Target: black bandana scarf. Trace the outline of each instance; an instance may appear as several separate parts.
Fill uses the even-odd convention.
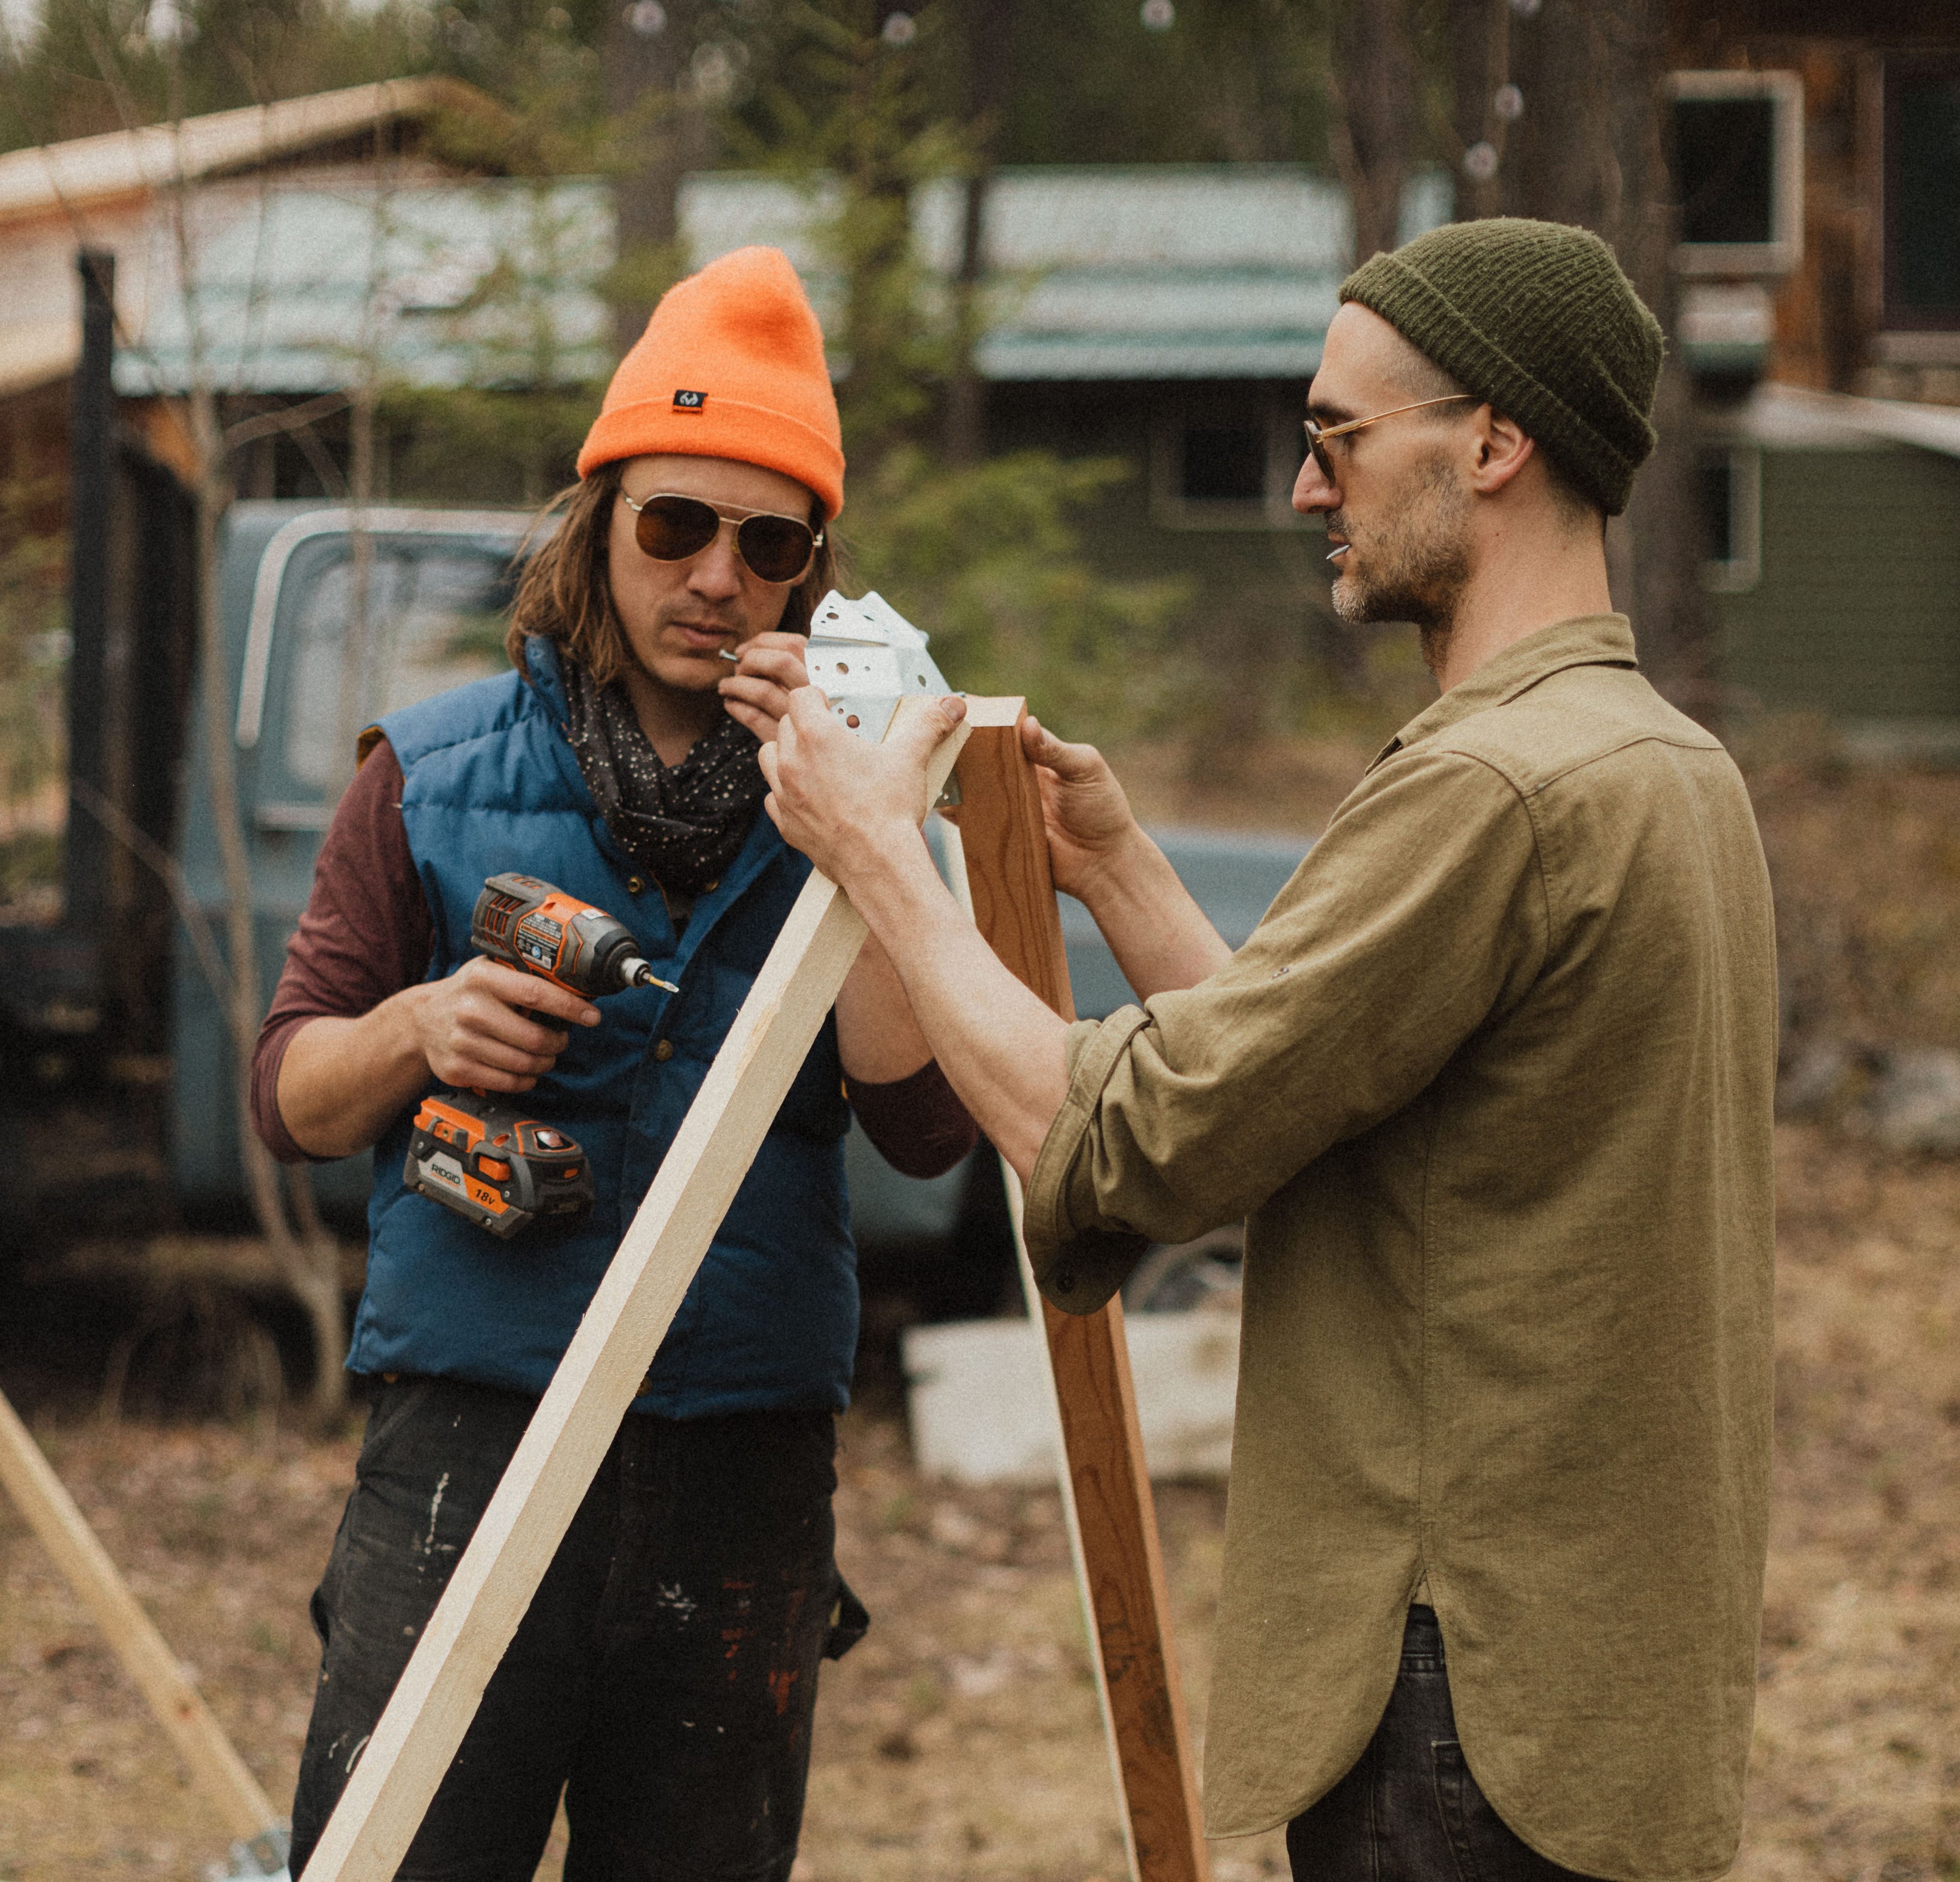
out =
[[[726,713],[676,766],[662,761],[638,721],[623,684],[616,680],[600,688],[582,665],[568,659],[562,663],[568,710],[567,738],[612,838],[666,890],[692,899],[718,880],[747,838],[767,789],[757,758],[760,741]]]

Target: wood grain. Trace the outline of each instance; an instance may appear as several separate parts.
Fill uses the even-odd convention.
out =
[[[1159,1537],[1138,1420],[1120,1300],[1093,1315],[1071,1317],[1042,1303],[1128,1815],[1141,1882],[1206,1882],[1209,1872],[1186,1715],[1171,1631]],[[1018,710],[1009,725],[998,708],[972,731],[957,767],[961,801],[956,814],[976,923],[1005,966],[1064,1018],[1074,1017],[1064,942],[1042,818],[1038,777],[1021,748]]]
[[[303,1882],[380,1882],[394,1874],[504,1652],[863,941],[865,923],[832,882],[813,874],[784,926],[606,1272],[307,1867]],[[963,725],[936,752],[928,778],[936,795],[968,733]]]
[[[234,1839],[248,1843],[278,1829],[279,1817],[132,1591],[9,1403],[0,1396],[0,1482],[96,1622]]]

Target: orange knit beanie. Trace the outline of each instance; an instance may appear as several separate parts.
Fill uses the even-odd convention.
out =
[[[801,482],[820,502],[828,518],[842,508],[844,464],[838,415],[827,370],[821,331],[795,271],[780,250],[752,245],[727,254],[673,287],[662,298],[643,335],[619,366],[577,461],[581,478],[606,463],[644,454],[673,454],[729,458],[778,471]]]

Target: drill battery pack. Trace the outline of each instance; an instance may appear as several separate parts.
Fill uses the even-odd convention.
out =
[[[565,1132],[474,1094],[446,1090],[425,1097],[417,1113],[402,1177],[406,1186],[444,1205],[501,1239],[508,1239],[539,1217],[574,1217],[590,1211],[596,1199],[589,1164],[581,1147]]]

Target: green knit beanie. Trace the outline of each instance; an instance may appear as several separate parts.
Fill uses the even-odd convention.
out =
[[[1362,264],[1341,285],[1340,300],[1360,303],[1389,322],[1444,372],[1522,426],[1570,481],[1612,515],[1625,509],[1635,474],[1657,441],[1650,420],[1665,342],[1659,326],[1602,240],[1586,230],[1532,219],[1493,218],[1446,225]]]

